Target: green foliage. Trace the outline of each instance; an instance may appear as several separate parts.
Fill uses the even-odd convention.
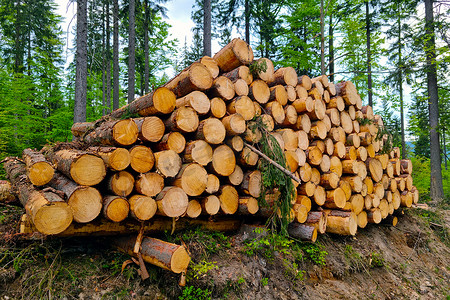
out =
[[[386,266],[385,265],[385,261],[381,253],[375,252],[375,251],[371,253],[370,263],[370,267],[373,268],[377,268]]]
[[[202,262],[193,265],[189,268],[189,272],[187,274],[187,281],[189,281],[193,279],[197,280],[205,276],[209,271],[214,269],[218,269],[217,262],[208,262],[204,260],[200,261]]]
[[[193,286],[187,286],[183,288],[182,296],[181,294],[178,299],[179,300],[210,300],[211,298],[211,294],[212,292],[206,289],[196,288]]]
[[[450,246],[450,233],[446,226],[446,222],[444,217],[440,214],[434,211],[430,210],[425,210],[418,208],[410,212],[421,217],[430,227],[438,236],[445,245]]]
[[[266,277],[265,277],[260,280],[262,281],[260,281],[262,286],[267,286],[268,284],[268,280],[270,280]]]
[[[267,65],[265,60],[260,60],[262,61],[256,61],[252,63],[249,67],[249,69],[252,75],[256,78],[259,72],[265,72],[267,69]]]
[[[314,243],[303,243],[300,245],[300,249],[304,252],[305,256],[311,260],[314,264],[324,266],[326,265],[326,257],[328,254],[324,249],[325,247],[321,244],[318,242]]]
[[[283,235],[278,234],[271,232],[265,232],[265,229],[255,229],[255,233],[259,234],[268,233],[258,238],[253,239],[249,241],[245,242],[245,246],[243,252],[250,256],[257,254],[262,254],[268,259],[273,260],[275,251],[285,255],[292,254],[293,249],[293,245],[295,241],[290,239]]]
[[[259,166],[262,176],[262,191],[258,201],[263,205],[271,205],[274,212],[267,222],[271,226],[273,230],[279,227],[280,232],[284,235],[288,236],[287,227],[290,222],[290,212],[292,200],[295,196],[296,192],[295,188],[290,177],[289,177],[279,169],[263,158]],[[255,121],[248,125],[250,130],[262,132],[262,137],[259,142],[259,146],[261,151],[270,158],[286,169],[286,159],[283,151],[274,137],[266,129],[260,117],[257,117]],[[280,194],[277,200],[273,201],[273,203],[267,203],[265,198],[266,194],[275,190],[278,190]]]

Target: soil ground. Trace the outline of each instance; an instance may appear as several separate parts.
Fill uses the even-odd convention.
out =
[[[244,226],[242,231],[224,234],[204,231],[198,228],[172,234],[166,232],[160,236],[164,241],[185,242],[193,258],[187,274],[187,285],[183,288],[178,285],[180,276],[147,264],[150,279],[142,280],[138,274],[138,267],[132,264],[123,267],[123,262],[130,258],[110,247],[107,238],[56,238],[41,240],[30,240],[16,234],[16,225],[23,211],[15,206],[0,204],[0,299],[253,299],[450,299],[450,239],[448,235],[450,223],[450,210],[441,209],[437,210],[407,209],[396,227],[381,225],[371,225],[359,230],[355,237],[346,237],[326,234],[320,236],[315,244],[298,242],[261,230],[253,231],[253,227]]]

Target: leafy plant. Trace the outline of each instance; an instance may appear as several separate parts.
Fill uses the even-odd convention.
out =
[[[376,252],[372,252],[371,254],[370,261],[370,267],[373,268],[381,267],[385,266],[385,262],[383,257],[382,254]]]
[[[193,286],[186,286],[183,290],[182,295],[179,296],[178,300],[207,300],[211,299],[211,294],[212,292],[207,289],[196,288]]]
[[[282,235],[274,233],[270,233],[265,236],[253,239],[245,243],[244,252],[245,253],[250,256],[254,255],[257,253],[263,254],[266,258],[270,259],[274,259],[274,252],[276,251],[283,254],[291,254],[292,252],[291,247],[294,241]],[[259,231],[263,229],[258,228],[254,231]]]
[[[322,265],[322,266],[326,265],[326,256],[329,254],[324,250],[324,246],[317,242],[315,243],[303,243],[301,244],[301,248],[305,254],[307,258],[308,258],[314,263],[318,265]]]
[[[249,66],[249,69],[252,75],[256,78],[258,74],[258,73],[265,72],[267,69],[267,65],[265,60],[260,60],[262,61],[256,61]]]
[[[210,270],[214,269],[218,269],[217,262],[208,262],[204,260],[203,259],[200,263],[196,264],[193,265],[189,270],[187,278],[188,281],[192,279],[198,279],[206,275]]]
[[[261,285],[263,286],[267,286],[268,284],[268,279],[269,278],[265,277],[261,279]]]

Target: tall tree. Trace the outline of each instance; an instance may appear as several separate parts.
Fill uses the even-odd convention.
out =
[[[113,0],[113,58],[113,110],[119,108],[119,97],[120,93],[119,80],[119,5],[118,0]]]
[[[371,66],[372,68],[371,53],[371,42],[370,38],[371,34],[371,18],[369,8],[369,1],[367,0],[365,2],[365,12],[366,32],[366,36],[367,58],[367,70],[368,92],[368,104],[373,107],[372,90],[372,71]]]
[[[129,29],[128,52],[128,103],[130,103],[134,100],[135,90],[135,0],[129,0]]]
[[[110,33],[111,35],[110,28],[110,0],[106,0],[106,10],[105,14],[106,24],[106,57],[105,55],[106,63],[106,104],[107,108],[106,113],[109,113],[111,110],[111,59],[110,38]]]
[[[85,122],[86,120],[87,74],[87,0],[78,0],[77,5],[77,36],[76,41],[77,45],[76,56],[76,70],[75,93],[74,118],[74,122]]]
[[[439,122],[439,104],[437,78],[436,56],[435,43],[435,37],[433,4],[433,0],[425,0],[425,32],[427,36],[425,40],[426,63],[427,65],[426,71],[427,77],[427,87],[429,100],[429,114],[430,136],[430,166],[431,172],[430,176],[431,180],[430,185],[430,198],[436,203],[440,203],[443,198],[443,191],[440,148],[438,128]]]
[[[211,0],[203,0],[204,11],[203,18],[203,55],[207,56],[211,56],[211,16],[212,12],[211,5]]]

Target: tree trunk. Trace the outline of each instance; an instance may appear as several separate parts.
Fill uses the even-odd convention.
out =
[[[118,0],[114,0],[113,9],[113,110],[119,109],[119,97],[120,93],[119,78],[119,7]]]
[[[129,0],[129,30],[128,53],[128,103],[130,103],[134,100],[135,90],[135,0]]]
[[[439,122],[439,105],[437,80],[436,59],[435,41],[433,7],[433,0],[425,0],[425,29],[427,36],[425,40],[425,47],[427,67],[427,86],[429,101],[429,113],[430,135],[430,166],[431,172],[430,195],[433,202],[438,203],[442,202],[443,196],[443,189],[441,165],[440,148],[438,128]]]
[[[144,93],[147,94],[149,93],[149,40],[148,36],[149,32],[148,27],[150,19],[150,16],[148,4],[148,0],[144,0],[143,2],[144,8],[143,35],[144,33]]]
[[[77,0],[77,28],[76,69],[75,95],[74,116],[74,122],[86,122],[86,109],[87,87],[87,0]]]
[[[373,93],[372,88],[372,78],[371,63],[372,65],[371,56],[371,42],[370,38],[371,30],[370,18],[369,9],[369,0],[365,0],[366,27],[366,38],[367,58],[367,62],[368,84],[368,102],[369,106],[373,106],[373,102],[372,97]]]
[[[111,58],[110,51],[111,53],[110,46],[110,0],[107,0],[106,3],[106,104],[107,108],[106,110],[106,114],[109,114],[111,110]]]
[[[203,0],[203,55],[206,56],[211,56],[211,0]]]

